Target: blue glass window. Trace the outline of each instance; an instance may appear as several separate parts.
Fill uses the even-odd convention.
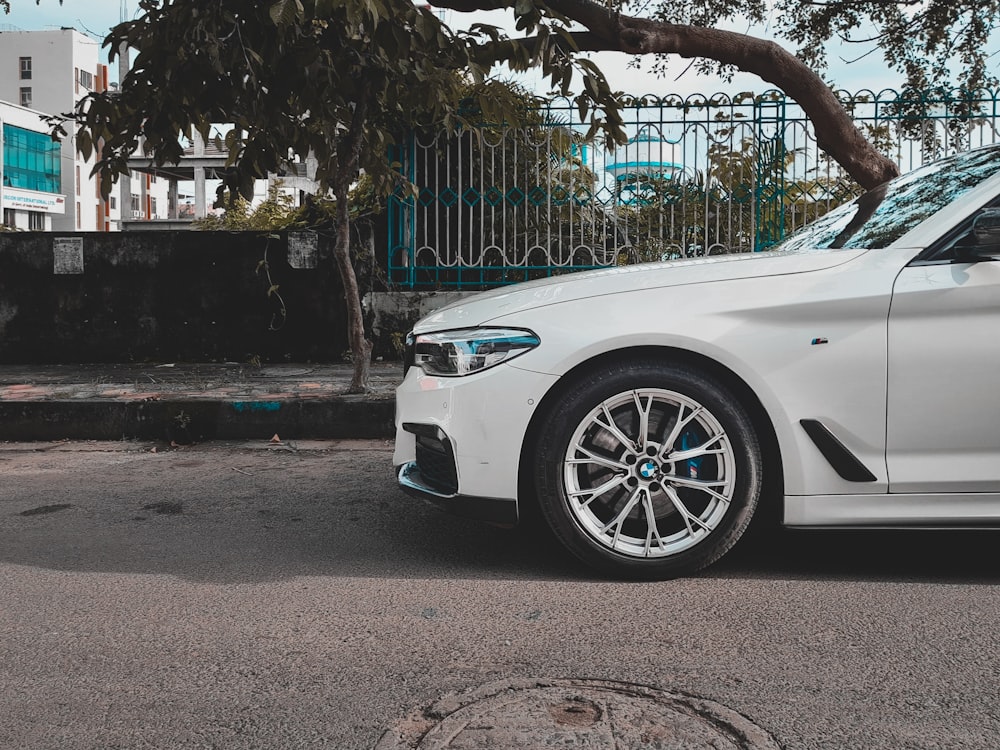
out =
[[[50,193],[61,193],[61,148],[59,143],[52,140],[50,136],[10,125],[3,124],[3,184],[10,187]]]

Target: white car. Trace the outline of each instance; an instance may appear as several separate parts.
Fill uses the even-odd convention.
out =
[[[783,524],[790,527],[1000,527],[1000,144],[951,156],[898,178],[827,214],[771,251],[582,272],[496,289],[463,300],[421,319],[408,339],[406,376],[397,391],[395,461],[402,488],[453,512],[501,524],[515,524],[527,503],[536,503],[557,537],[579,560],[615,576],[656,580],[691,573],[717,560],[739,540],[759,506],[777,502]]]

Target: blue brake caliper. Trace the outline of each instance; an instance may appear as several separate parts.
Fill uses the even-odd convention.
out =
[[[689,459],[684,462],[686,466],[686,474],[688,478],[697,479],[699,475],[699,471],[702,459],[701,457]],[[696,437],[691,431],[685,431],[681,437],[681,450],[688,450]],[[676,466],[675,471],[679,468]]]

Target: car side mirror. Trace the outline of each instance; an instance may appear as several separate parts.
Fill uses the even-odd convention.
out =
[[[974,218],[972,228],[966,236],[962,238],[955,247],[958,259],[963,261],[970,262],[1000,260],[1000,208],[985,208]]]

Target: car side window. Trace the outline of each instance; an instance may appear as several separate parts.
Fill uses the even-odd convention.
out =
[[[996,199],[987,206],[980,210],[943,238],[916,262],[920,263],[967,263],[1000,260],[1000,199]]]

